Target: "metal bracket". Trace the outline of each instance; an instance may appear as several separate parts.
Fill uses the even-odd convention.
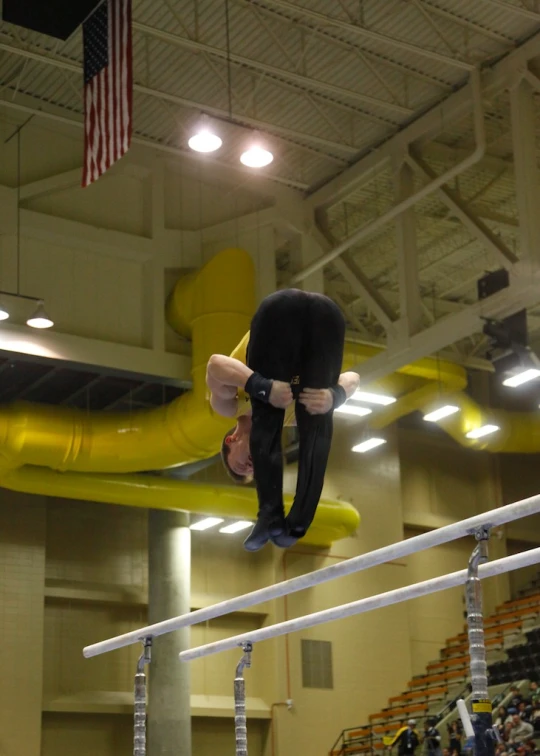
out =
[[[476,540],[479,541],[489,540],[490,536],[491,527],[488,525],[482,525],[477,528],[474,533]]]

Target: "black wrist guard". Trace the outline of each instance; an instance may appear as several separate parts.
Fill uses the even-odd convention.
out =
[[[273,381],[265,378],[257,372],[253,372],[253,373],[245,384],[245,392],[252,398],[265,403],[269,403],[270,394]]]
[[[345,390],[340,384],[334,386],[329,389],[332,394],[333,400],[332,409],[334,410],[343,404],[347,401],[347,395]]]

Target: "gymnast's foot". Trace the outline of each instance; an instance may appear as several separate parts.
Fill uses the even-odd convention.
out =
[[[294,546],[298,541],[297,537],[289,533],[286,530],[279,534],[275,536],[271,536],[270,539],[275,546],[285,549]]]
[[[285,518],[283,530],[281,533],[275,536],[271,536],[271,541],[276,546],[285,549],[294,546],[305,534],[305,529],[298,527],[291,527],[288,518]]]
[[[285,532],[285,524],[283,520],[275,520],[269,521],[264,518],[259,517],[250,534],[244,542],[244,548],[248,551],[257,551],[264,547],[269,541],[272,538],[278,537]]]

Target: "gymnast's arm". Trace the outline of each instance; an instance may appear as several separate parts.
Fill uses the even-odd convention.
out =
[[[224,416],[231,417],[236,416],[238,409],[238,389],[244,389],[249,396],[254,396],[260,401],[268,402],[277,408],[285,409],[294,401],[290,384],[277,380],[267,379],[249,368],[243,363],[236,359],[222,355],[212,355],[207,366],[207,384],[211,392],[211,405],[215,411]]]
[[[210,402],[213,409],[219,414],[225,417],[235,417],[238,410],[238,389],[243,388],[253,373],[251,369],[238,360],[224,355],[215,354],[210,357],[207,366],[206,382],[211,393]]]
[[[313,415],[325,414],[329,412],[336,406],[335,402],[335,389],[315,389],[307,388],[300,393],[299,400],[306,408],[309,413]],[[349,399],[359,387],[360,381],[360,376],[354,372],[345,372],[340,375],[338,381],[338,386],[342,388],[345,395],[345,399],[340,398],[340,403]]]
[[[338,383],[345,391],[347,400],[351,398],[351,397],[359,387],[360,383],[360,377],[358,373],[352,372],[349,371],[341,374],[339,378]]]

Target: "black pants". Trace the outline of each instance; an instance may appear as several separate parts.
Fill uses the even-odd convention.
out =
[[[345,322],[340,310],[330,299],[322,295],[290,289],[273,293],[262,302],[252,321],[247,363],[250,368],[267,378],[291,383],[295,399],[303,388],[328,388],[337,384],[342,365],[345,333]],[[299,435],[299,454],[297,488],[293,505],[287,519],[288,531],[297,537],[303,537],[313,520],[322,490],[333,430],[333,411],[323,415],[310,415],[297,400],[295,407],[296,418]],[[253,399],[250,446],[259,501],[259,516],[273,523],[283,517],[283,462],[281,439],[285,411]]]

